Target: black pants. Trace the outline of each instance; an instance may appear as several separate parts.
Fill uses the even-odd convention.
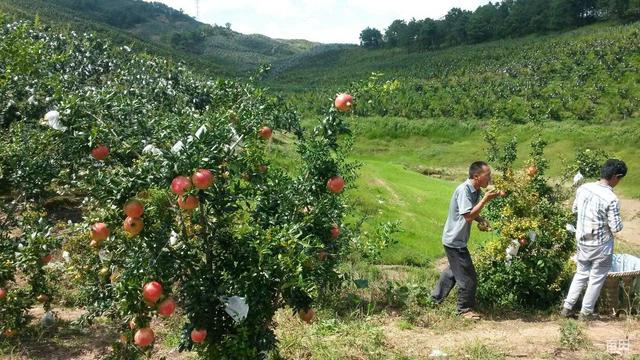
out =
[[[458,291],[457,308],[459,313],[463,313],[469,311],[474,307],[477,284],[477,275],[469,252],[467,248],[451,248],[444,246],[445,252],[448,259],[449,265],[441,274],[431,296],[436,303],[440,303],[445,299],[456,284],[458,285]]]

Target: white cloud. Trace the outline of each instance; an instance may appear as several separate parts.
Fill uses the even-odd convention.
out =
[[[232,29],[244,33],[256,33],[275,38],[304,39],[327,43],[357,43],[360,31],[368,26],[377,28],[382,31],[395,19],[422,19],[428,17],[436,19],[443,17],[453,6],[469,10],[473,10],[489,1],[485,0],[454,0],[450,1],[420,0],[396,0],[388,2],[365,0],[261,0],[234,0],[228,1],[200,0],[200,10],[198,20],[206,23],[222,25],[228,22],[232,24]],[[196,0],[155,0],[177,9],[181,8],[189,15],[196,16]]]

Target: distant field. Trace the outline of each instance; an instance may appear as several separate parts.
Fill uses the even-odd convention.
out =
[[[362,118],[355,118],[351,120],[357,136],[354,157],[363,160],[373,160],[390,162],[414,169],[420,166],[435,169],[447,169],[454,175],[463,175],[469,163],[486,157],[486,145],[483,139],[482,122],[460,122],[448,120],[385,118],[376,117]],[[573,162],[576,150],[581,148],[602,149],[608,152],[610,156],[623,159],[630,168],[629,176],[621,183],[619,190],[625,197],[640,198],[640,177],[634,176],[634,169],[640,169],[640,120],[636,119],[610,124],[593,124],[574,122],[547,122],[542,125],[513,125],[504,127],[502,136],[504,140],[516,136],[520,143],[518,165],[528,158],[530,140],[540,135],[549,142],[546,153],[551,165],[549,176],[558,177],[563,171],[562,159]]]

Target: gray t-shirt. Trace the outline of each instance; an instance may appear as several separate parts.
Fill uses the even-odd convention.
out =
[[[469,213],[478,202],[479,198],[480,192],[473,187],[470,180],[468,180],[458,186],[454,192],[449,206],[448,217],[444,229],[442,239],[443,245],[453,248],[462,248],[466,247],[470,236],[471,224],[467,223],[463,215]]]

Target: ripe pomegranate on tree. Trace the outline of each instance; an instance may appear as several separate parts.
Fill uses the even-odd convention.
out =
[[[124,222],[123,227],[124,231],[130,236],[132,237],[138,235],[142,230],[144,226],[142,219],[138,218],[127,217]]]
[[[350,94],[342,93],[343,94],[338,94],[335,100],[335,106],[339,111],[344,112],[348,112],[351,108],[353,104],[353,98]]]
[[[268,127],[264,127],[260,129],[260,133],[259,133],[261,138],[267,140],[271,138],[272,136],[272,129]]]
[[[143,214],[144,210],[144,206],[143,205],[140,201],[133,199],[127,202],[124,207],[124,212],[128,217],[135,218],[140,218]]]
[[[182,195],[191,188],[192,184],[190,179],[184,176],[176,176],[172,181],[171,185],[171,189],[174,193],[178,195]]]
[[[333,224],[331,230],[331,234],[332,238],[337,239],[340,235],[341,231],[337,224]]]
[[[154,303],[157,302],[162,295],[163,294],[163,290],[162,286],[159,282],[155,281],[150,282],[145,284],[143,288],[143,296],[144,300]]]
[[[191,338],[194,343],[203,343],[206,338],[207,334],[207,330],[205,329],[193,329],[191,333]]]
[[[530,165],[526,170],[527,175],[531,177],[535,177],[538,172],[538,170],[536,166],[534,165]]]
[[[47,265],[52,259],[52,254],[49,254],[44,256],[40,258],[42,259],[41,260],[42,264]]]
[[[175,310],[176,306],[176,305],[173,299],[169,298],[160,303],[158,307],[158,313],[163,316],[166,317],[172,315]]]
[[[327,188],[333,193],[338,193],[342,191],[344,187],[344,181],[342,177],[340,176],[332,176],[327,182]]]
[[[93,158],[99,161],[101,161],[107,158],[109,154],[109,149],[106,145],[101,144],[91,150],[91,154]]]
[[[4,288],[0,288],[0,299],[4,299],[5,298],[7,294],[7,290]]]
[[[109,236],[110,232],[106,224],[104,223],[96,223],[91,226],[91,239],[97,242],[104,240]]]
[[[154,341],[155,335],[152,329],[151,329],[147,327],[137,330],[134,336],[134,342],[137,346],[144,347],[149,346]]]
[[[192,195],[187,195],[183,201],[183,196],[179,196],[178,199],[178,204],[181,209],[188,210],[192,210],[198,207],[199,203],[199,201],[197,197]]]
[[[305,309],[300,309],[298,313],[301,320],[309,324],[312,322],[315,317],[315,312],[313,309],[303,310]]]
[[[328,257],[329,253],[323,250],[318,253],[318,259],[321,261],[326,261]]]
[[[198,189],[203,190],[209,188],[214,182],[214,177],[211,171],[206,169],[200,169],[193,174],[191,179],[194,186]]]

